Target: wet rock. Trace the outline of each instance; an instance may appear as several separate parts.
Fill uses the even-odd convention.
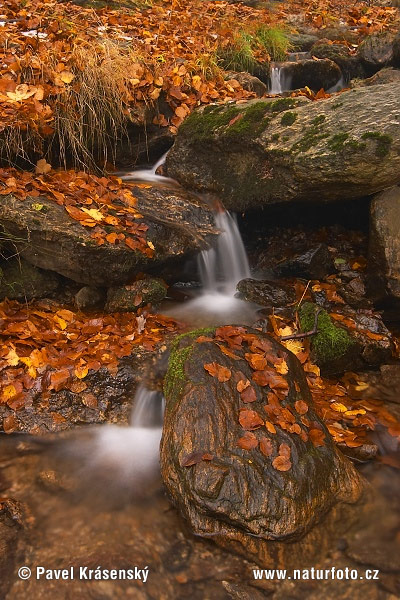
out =
[[[395,67],[400,68],[400,31],[396,36],[393,43],[393,63]]]
[[[397,301],[400,300],[400,240],[399,236],[400,224],[400,187],[394,187],[378,195],[372,200],[370,212],[369,271],[369,282],[371,291],[375,299],[383,299],[388,297]]]
[[[296,34],[289,35],[289,39],[291,46],[291,50],[294,52],[305,52],[309,51],[318,40],[318,36],[310,34],[305,34],[300,33]]]
[[[395,37],[391,32],[381,32],[379,33],[373,34],[365,38],[358,48],[358,55],[365,66],[372,73],[392,63],[394,56],[393,46]]]
[[[188,188],[218,193],[227,209],[239,211],[277,203],[301,201],[338,201],[344,198],[361,198],[400,183],[400,135],[398,101],[400,90],[400,83],[379,85],[349,90],[318,103],[296,98],[287,98],[255,100],[238,105],[210,106],[196,110],[186,119],[180,128],[174,145],[167,157],[167,172]]]
[[[149,304],[155,304],[163,300],[166,296],[167,288],[165,284],[161,279],[149,278],[137,281],[130,285],[110,288],[107,293],[107,300],[105,308],[106,312],[135,312],[140,308]]]
[[[280,66],[284,71],[285,76],[291,83],[290,85],[292,89],[302,88],[306,86],[315,91],[319,91],[322,88],[327,90],[337,84],[341,76],[341,71],[338,65],[327,57],[320,60],[307,59],[294,62],[285,62]]]
[[[11,195],[2,197],[0,208],[0,226],[4,229],[6,236],[13,236],[16,249],[25,259],[35,266],[56,272],[75,281],[91,286],[102,286],[107,287],[132,281],[136,273],[156,269],[170,261],[175,261],[206,247],[215,232],[212,213],[206,204],[198,198],[178,189],[146,186],[142,187],[138,186],[132,189],[137,200],[137,208],[143,216],[142,222],[149,227],[146,233],[147,241],[153,244],[155,249],[155,256],[151,259],[139,251],[131,249],[124,244],[109,244],[97,245],[91,236],[91,230],[70,217],[63,207],[57,204],[49,198],[41,197],[40,202],[45,209],[38,212],[28,199],[21,201]],[[111,224],[110,233],[116,229]],[[119,201],[124,204],[124,197]]]
[[[351,83],[353,87],[364,87],[374,85],[391,84],[395,84],[400,82],[400,70],[388,67],[378,71],[378,72],[371,77],[361,80],[357,80]]]
[[[334,319],[323,308],[318,315],[317,328],[318,333],[311,338],[311,350],[313,361],[321,367],[321,372],[325,375],[339,374],[343,372],[365,368],[376,367],[389,360],[393,349],[392,337],[379,315],[370,311],[354,311],[349,308],[343,308],[337,307]],[[317,306],[311,303],[307,302],[300,307],[299,314],[302,330],[306,332],[314,329]]]
[[[61,278],[53,272],[37,268],[22,258],[20,257],[13,257],[2,262],[0,269],[0,299],[7,298],[21,300],[31,300],[35,298],[42,298],[54,296],[61,283]]]
[[[17,564],[17,541],[19,533],[17,525],[8,517],[0,502],[0,593],[3,598],[5,598],[8,591],[15,580],[15,571]]]
[[[233,79],[239,82],[242,87],[246,90],[253,92],[259,97],[264,96],[268,91],[268,87],[259,78],[254,76],[247,72],[240,72],[230,71],[225,74],[225,79],[229,80]]]
[[[104,303],[105,297],[103,290],[96,288],[88,286],[84,286],[77,292],[74,298],[74,302],[76,306],[79,310],[85,310],[100,307]]]
[[[346,81],[355,77],[361,77],[365,76],[365,71],[359,58],[351,55],[349,48],[346,45],[342,44],[329,43],[327,39],[321,39],[311,47],[311,55],[321,59],[329,59],[336,63],[340,68]]]
[[[333,273],[335,269],[332,257],[328,248],[325,244],[321,244],[316,247],[309,249],[304,253],[296,256],[281,263],[276,266],[275,271],[279,277],[296,277],[308,279],[320,279]]]
[[[371,307],[371,302],[366,296],[366,288],[364,280],[359,274],[354,274],[356,275],[349,280],[338,287],[338,291],[339,295],[343,297],[347,304],[355,308],[366,308]]]
[[[335,26],[333,27],[322,28],[316,31],[320,38],[327,39],[333,42],[338,41],[345,41],[351,43],[357,44],[359,40],[359,36],[358,32],[353,30],[346,26]]]
[[[285,285],[277,282],[264,280],[257,280],[248,278],[243,280],[238,283],[237,288],[244,299],[251,302],[265,306],[277,308],[283,308],[295,301],[295,296],[294,289],[288,285]]]
[[[315,412],[302,368],[295,356],[271,338],[249,328],[230,326],[217,329],[201,330],[178,336],[173,344],[164,385],[166,412],[161,449],[162,477],[173,500],[196,534],[211,538],[218,543],[255,558],[261,564],[293,564],[301,558],[303,566],[317,550],[320,556],[325,537],[336,538],[331,526],[337,510],[352,511],[346,504],[358,501],[362,492],[362,482],[350,462],[336,450],[325,427]],[[284,377],[275,370],[280,363],[288,367]],[[240,395],[237,385],[240,381],[246,386]],[[318,521],[324,529],[324,537],[319,534]],[[227,347],[228,353],[223,352],[215,342]],[[312,528],[312,543],[308,536],[302,537]],[[341,515],[341,526],[350,517]],[[292,542],[302,538],[298,545]]]

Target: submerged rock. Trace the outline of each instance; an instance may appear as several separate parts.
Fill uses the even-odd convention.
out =
[[[161,449],[162,476],[172,499],[196,533],[255,557],[262,564],[292,564],[302,558],[305,564],[315,552],[321,553],[324,538],[332,539],[339,532],[331,529],[338,511],[343,511],[340,528],[347,521],[345,504],[357,502],[362,492],[362,482],[350,462],[336,450],[327,430],[315,412],[302,368],[296,357],[273,339],[249,328],[227,326],[216,329],[200,330],[178,336],[173,344],[164,385],[166,412]],[[311,529],[312,542],[306,536],[299,545],[281,543],[300,539]],[[316,526],[333,507],[333,513],[323,522],[324,533]]]
[[[219,194],[228,209],[241,210],[290,201],[324,201],[363,197],[400,182],[400,117],[398,107],[400,87],[397,83],[350,90],[320,102],[309,102],[302,98],[289,98],[254,100],[238,105],[210,106],[196,110],[181,125],[174,145],[167,158],[168,173],[189,188],[210,191]]]
[[[394,347],[391,335],[379,315],[369,310],[360,310],[354,311],[349,308],[342,309],[338,308],[333,314],[334,318],[323,309],[318,313],[317,328],[318,333],[311,338],[311,350],[313,362],[320,366],[324,375],[331,375],[354,370],[379,366],[390,359]],[[300,307],[299,314],[302,330],[306,332],[314,329],[316,312],[319,307],[307,301]]]
[[[140,308],[149,304],[154,304],[160,302],[166,297],[167,287],[161,279],[149,278],[137,281],[130,285],[110,288],[107,293],[107,302],[105,308],[106,312],[135,312]]]
[[[9,298],[7,299],[27,300],[38,299],[51,296],[55,294],[61,283],[61,279],[58,275],[51,271],[45,271],[34,266],[21,257],[13,257],[2,262],[0,269],[0,299]]]
[[[369,280],[371,291],[376,299],[383,299],[388,297],[400,301],[400,239],[399,235],[400,227],[400,187],[394,187],[376,196],[371,203],[370,225],[369,260]]]
[[[284,308],[295,301],[295,295],[293,287],[279,282],[264,280],[257,280],[248,278],[240,281],[237,286],[237,289],[245,300],[250,301],[263,306],[278,308]]]
[[[107,287],[131,281],[138,272],[154,269],[208,247],[209,241],[216,232],[211,211],[207,205],[195,196],[178,189],[146,186],[134,187],[138,210],[143,216],[142,222],[147,226],[146,239],[155,247],[155,255],[151,259],[138,250],[134,250],[122,243],[118,244],[106,243],[99,246],[91,236],[91,229],[81,225],[79,221],[72,219],[63,207],[46,197],[40,197],[41,211],[35,209],[38,198],[32,204],[28,197],[24,202],[11,195],[3,196],[0,205],[0,224],[7,238],[11,237],[18,252],[34,266],[54,271],[77,282],[93,286]],[[110,233],[117,229],[111,224],[108,228]]]

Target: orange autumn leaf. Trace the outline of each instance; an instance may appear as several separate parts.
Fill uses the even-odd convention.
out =
[[[226,382],[230,380],[232,374],[230,369],[219,364],[215,362],[204,364],[204,368],[212,377],[216,377],[220,383]]]
[[[309,430],[309,437],[311,441],[315,447],[324,446],[325,434],[322,430],[314,428]]]
[[[265,421],[265,426],[270,433],[275,434],[276,434],[276,429],[274,425],[269,421]]]
[[[273,448],[272,443],[268,438],[264,437],[262,437],[260,441],[260,450],[264,456],[269,457],[271,456],[273,452]]]
[[[289,459],[291,455],[291,449],[289,445],[285,443],[281,443],[279,447],[279,455],[283,456]]]
[[[247,432],[238,440],[237,445],[242,449],[248,450],[253,449],[257,447],[259,442],[255,435],[249,431],[245,431]]]
[[[243,429],[248,430],[254,430],[260,427],[264,424],[263,420],[257,412],[253,410],[241,409],[239,415],[239,422]]]
[[[245,357],[248,362],[253,369],[258,371],[259,370],[261,371],[267,367],[267,361],[265,357],[259,354],[247,353],[246,352]]]
[[[272,464],[275,469],[279,471],[283,471],[284,472],[290,470],[292,466],[292,464],[289,458],[285,456],[279,455],[272,462]]]
[[[255,390],[252,386],[247,386],[241,393],[241,400],[245,403],[251,403],[257,400],[257,398]]]
[[[236,387],[237,387],[237,391],[240,393],[242,392],[251,385],[249,380],[247,379],[243,379],[239,380]]]
[[[70,376],[70,372],[67,368],[56,372],[52,372],[50,376],[50,384],[49,389],[53,389],[54,391],[58,391],[63,388],[64,384],[69,380]]]
[[[295,408],[298,414],[303,415],[307,413],[309,408],[307,403],[302,400],[299,400],[295,402]]]

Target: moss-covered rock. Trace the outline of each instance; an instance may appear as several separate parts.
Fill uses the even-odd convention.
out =
[[[177,337],[172,347],[164,387],[166,409],[161,450],[162,476],[171,497],[196,534],[212,538],[216,542],[252,557],[261,564],[275,564],[279,560],[291,565],[302,559],[302,564],[315,560],[326,540],[339,534],[336,528],[345,524],[335,511],[340,506],[339,513],[355,510],[345,505],[359,500],[362,487],[359,477],[350,463],[335,448],[327,430],[315,411],[302,367],[294,355],[272,338],[249,328],[228,326],[215,329],[198,330]],[[283,376],[277,372],[275,365],[284,360],[289,371]],[[239,383],[253,389],[248,398]],[[291,457],[289,463],[282,460],[284,451]],[[263,367],[252,358],[265,363]]]
[[[367,36],[358,47],[358,55],[371,74],[393,62],[394,54],[394,47],[395,35],[388,31],[384,31]]]
[[[390,359],[393,348],[392,336],[382,321],[380,315],[374,314],[370,311],[354,310],[347,308],[344,313],[340,315],[340,320],[333,320],[326,310],[320,309],[317,322],[317,333],[311,337],[311,346],[312,360],[321,367],[321,372],[326,375],[339,374],[346,371],[376,367]],[[312,303],[306,302],[300,307],[299,314],[301,327],[304,332],[310,331],[314,328],[316,312],[319,307]]]
[[[2,262],[0,269],[0,300],[5,298],[22,300],[23,299],[30,300],[36,298],[50,297],[54,295],[59,287],[61,279],[56,273],[37,268],[29,263],[21,257],[14,257]]]
[[[154,278],[149,278],[137,281],[130,285],[110,288],[107,293],[107,300],[105,308],[106,312],[135,312],[140,308],[149,304],[155,304],[161,301],[165,298],[167,290],[167,286],[162,280]]]
[[[392,83],[353,89],[319,102],[311,102],[304,98],[262,99],[235,105],[211,106],[194,111],[180,127],[175,143],[167,158],[167,173],[186,187],[219,194],[227,209],[239,211],[287,201],[327,201],[364,197],[400,182],[400,115],[398,105],[400,94],[400,80]]]

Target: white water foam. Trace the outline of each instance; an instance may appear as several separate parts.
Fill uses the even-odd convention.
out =
[[[165,162],[168,152],[166,152],[155,164],[154,166],[146,168],[134,170],[119,176],[122,180],[141,181],[149,182],[154,183],[176,183],[173,179],[157,174],[157,171]]]

